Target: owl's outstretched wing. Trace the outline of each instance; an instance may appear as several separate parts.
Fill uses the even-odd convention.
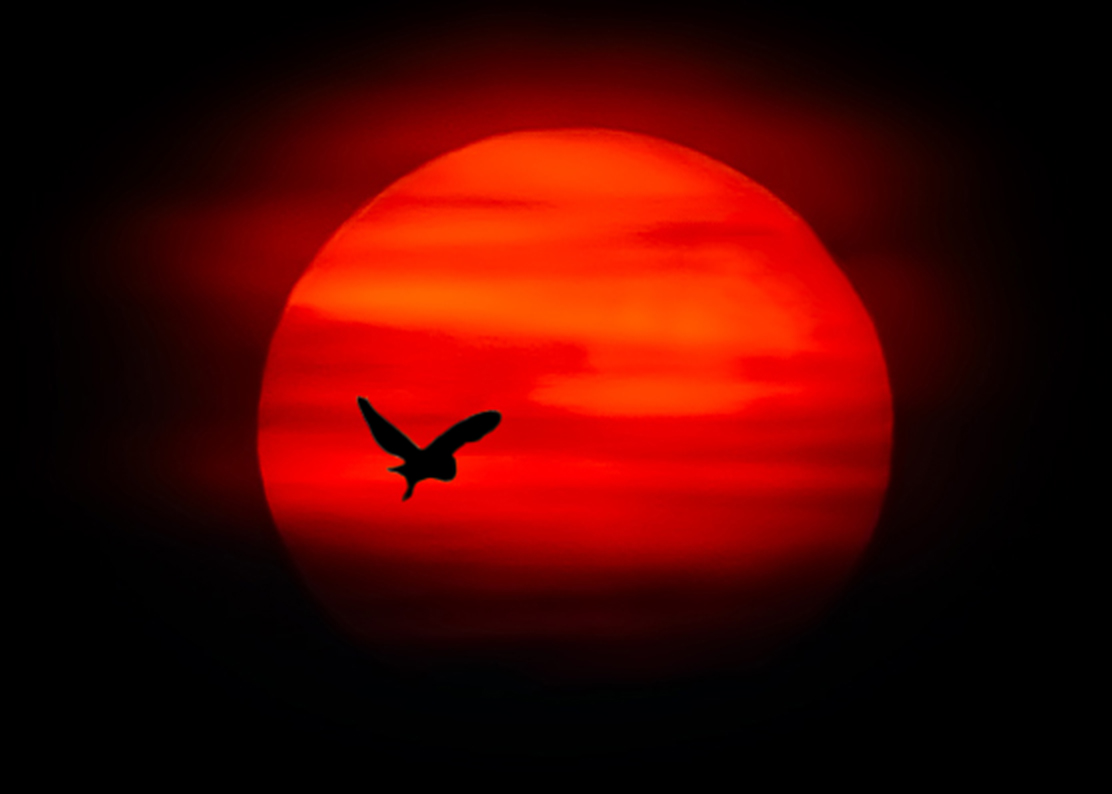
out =
[[[477,441],[497,427],[501,420],[501,414],[496,411],[486,411],[470,417],[456,424],[439,436],[428,446],[427,451],[439,454],[452,454],[466,443]]]
[[[383,450],[393,455],[409,460],[421,450],[403,433],[395,427],[378,413],[364,397],[358,397],[359,407],[368,426],[374,438]]]

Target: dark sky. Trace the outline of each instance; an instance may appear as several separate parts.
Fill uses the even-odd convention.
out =
[[[878,17],[861,11],[705,12],[696,4],[671,12],[456,13],[437,8],[347,16],[316,11],[264,20],[248,15],[151,17],[137,27],[121,12],[28,21],[34,52],[16,75],[17,179],[16,257],[9,269],[23,412],[17,435],[25,449],[17,491],[35,507],[16,527],[34,540],[26,602],[33,623],[30,734],[35,748],[103,759],[110,748],[196,765],[221,754],[326,753],[456,768],[514,765],[535,768],[553,756],[569,769],[647,763],[693,768],[785,753],[1001,758],[1051,739],[1052,710],[1069,645],[1060,593],[1076,516],[1062,497],[1073,473],[1065,453],[1079,353],[1080,321],[1072,307],[1087,262],[1068,203],[1080,129],[1063,22],[927,11]],[[728,671],[666,687],[559,692],[488,669],[445,669],[430,678],[391,660],[364,656],[339,640],[294,579],[266,510],[254,460],[254,411],[265,346],[301,260],[292,254],[253,303],[151,297],[140,241],[114,239],[112,213],[152,196],[210,190],[237,153],[223,143],[247,92],[263,101],[357,69],[389,88],[397,53],[432,36],[448,47],[480,36],[526,36],[542,34],[572,51],[610,41],[659,42],[704,53],[725,72],[759,59],[775,84],[825,86],[831,96],[854,97],[960,142],[969,195],[946,194],[932,216],[932,240],[950,256],[936,318],[983,317],[965,325],[949,399],[915,401],[914,373],[935,347],[909,316],[873,316],[893,358],[896,417],[893,488],[875,547],[855,586],[826,622],[781,662],[753,674]],[[179,452],[192,424],[222,427],[217,490],[175,476],[164,441]],[[332,196],[313,229],[324,235],[367,197],[358,186]],[[322,240],[308,233],[290,244],[309,255]],[[430,62],[426,79],[450,68]]]

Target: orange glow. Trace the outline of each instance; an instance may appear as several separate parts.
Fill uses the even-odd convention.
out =
[[[396,182],[340,229],[295,288],[271,346],[260,407],[259,456],[272,514],[309,585],[342,624],[374,646],[459,652],[518,642],[545,649],[541,665],[561,666],[552,654],[588,640],[596,652],[573,668],[659,671],[689,664],[710,637],[753,648],[791,631],[829,600],[868,543],[887,484],[892,403],[879,343],[858,297],[805,223],[763,188],[707,156],[654,138],[602,129],[516,132],[484,140],[441,157]],[[460,449],[455,482],[426,481],[402,504],[403,480],[386,468],[399,462],[375,445],[356,407],[359,394],[422,447],[454,422],[481,410],[501,410],[503,425],[480,442]],[[647,592],[674,593],[666,609]]]

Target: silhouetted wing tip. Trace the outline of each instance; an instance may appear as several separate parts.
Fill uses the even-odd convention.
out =
[[[429,449],[435,448],[450,453],[459,449],[463,444],[478,441],[498,426],[501,421],[501,414],[497,411],[485,411],[467,418],[458,423],[446,431],[429,445]]]
[[[415,444],[406,436],[376,411],[366,398],[359,396],[357,402],[362,414],[375,440],[383,450],[393,455],[407,459],[419,451]]]
[[[476,414],[463,421],[480,420],[492,430],[501,422],[502,416],[500,412],[494,410],[490,410]]]
[[[479,413],[472,416],[460,423],[460,425],[466,424],[470,427],[474,427],[479,434],[475,440],[490,432],[500,424],[502,417],[500,412],[491,410]]]

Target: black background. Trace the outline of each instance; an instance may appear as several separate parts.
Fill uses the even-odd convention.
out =
[[[702,767],[773,758],[862,760],[898,756],[928,766],[1045,756],[1053,746],[1071,640],[1062,617],[1065,548],[1077,519],[1065,496],[1075,469],[1064,455],[1080,353],[1079,312],[1072,307],[1083,262],[1071,201],[1080,123],[1064,21],[928,9],[880,15],[858,9],[755,11],[573,11],[524,15],[494,9],[451,14],[438,6],[332,15],[321,9],[260,15],[161,11],[149,17],[110,11],[28,19],[13,113],[17,248],[8,272],[20,382],[22,465],[16,501],[30,506],[9,533],[35,540],[30,556],[9,563],[31,575],[16,603],[31,625],[25,733],[35,747],[77,764],[154,758],[195,768],[224,757],[269,759],[344,757],[435,772],[480,768]],[[898,365],[893,367],[897,427],[892,489],[874,549],[853,589],[821,627],[778,663],[757,672],[721,673],[667,686],[560,691],[487,670],[447,670],[432,677],[362,655],[333,634],[295,580],[269,520],[256,471],[222,513],[194,507],[167,482],[118,486],[125,498],[100,498],[72,476],[77,453],[113,434],[133,432],[135,450],[161,410],[179,410],[189,387],[175,376],[182,358],[204,358],[174,335],[174,317],[154,320],[112,294],[100,273],[110,267],[77,231],[106,199],[151,176],[144,152],[181,110],[219,93],[226,81],[309,62],[358,33],[362,46],[395,43],[430,27],[445,35],[485,18],[557,27],[570,38],[600,31],[648,31],[753,48],[898,99],[994,148],[983,174],[990,223],[963,237],[971,292],[954,300],[989,301],[995,324],[969,340],[967,398],[935,413],[901,401]],[[217,372],[230,401],[253,407],[265,350],[246,350],[237,371]],[[254,427],[249,414],[237,442],[250,465]],[[276,322],[280,304],[258,323]]]

